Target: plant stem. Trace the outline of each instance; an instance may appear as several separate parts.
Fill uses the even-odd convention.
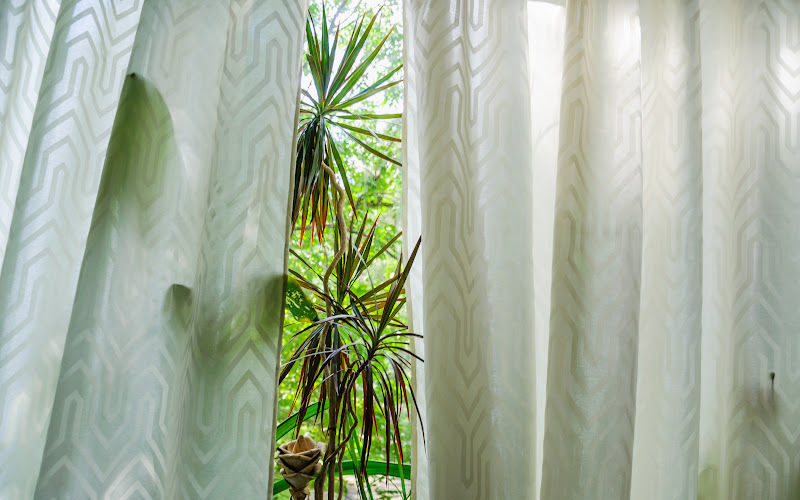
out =
[[[335,494],[334,476],[336,471],[335,466],[335,451],[337,447],[338,379],[338,375],[331,376],[330,367],[325,377],[329,377],[325,387],[329,403],[328,426],[328,445],[322,471],[323,475],[327,467],[328,485],[328,500],[334,500]],[[349,245],[349,237],[343,213],[343,205],[346,194],[338,182],[332,169],[323,161],[320,165],[330,177],[330,181],[338,193],[336,204],[336,210],[337,228],[339,232],[339,247],[324,275],[323,284],[326,297],[330,297],[329,278]],[[332,345],[331,349],[338,349],[338,337],[334,338],[337,333],[335,328],[331,324],[330,328]],[[329,318],[332,314],[332,305],[330,300],[326,298],[326,312]],[[333,365],[338,371],[338,354],[334,359]]]

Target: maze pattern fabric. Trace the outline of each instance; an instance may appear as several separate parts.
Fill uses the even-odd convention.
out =
[[[520,1],[460,2],[406,1],[406,76],[416,91],[408,96],[407,115],[409,142],[416,150],[407,156],[409,170],[417,168],[423,243],[422,260],[423,316],[427,418],[428,498],[488,499],[493,498],[526,498],[535,487],[535,470],[530,466],[528,453],[535,448],[535,392],[532,385],[520,392],[520,385],[534,380],[533,308],[526,302],[533,290],[531,162],[525,27],[525,3]]]
[[[189,1],[12,0],[0,4],[0,415],[0,498],[263,498],[271,484],[277,368],[286,241],[291,158],[306,2],[239,0]]]
[[[428,498],[428,484],[427,449],[424,437],[424,426],[419,425],[425,414],[426,410],[424,362],[413,360],[412,371],[416,401],[411,421],[412,433],[411,459],[412,473],[412,484],[411,493],[413,498]],[[423,263],[421,258],[416,260],[410,271],[405,287],[407,302],[408,323],[412,332],[423,332],[423,295],[422,272]],[[420,207],[420,168],[402,168],[403,207]],[[415,243],[421,235],[422,216],[419,210],[403,210],[404,255],[409,256]],[[419,157],[418,136],[415,120],[405,120],[403,128],[403,165],[418,165]],[[417,116],[417,88],[408,82],[416,82],[415,66],[406,64],[404,68],[405,82],[404,116]],[[404,9],[404,37],[408,40],[414,40],[414,25],[407,17],[410,9]],[[425,356],[423,339],[414,338],[411,348],[415,354],[423,360]]]
[[[423,234],[421,289],[410,293],[415,318],[421,316],[425,358],[427,450],[427,498],[658,499],[786,499],[800,496],[800,405],[799,337],[800,251],[800,4],[791,0],[608,0],[406,0],[407,66],[407,179],[407,225]]]

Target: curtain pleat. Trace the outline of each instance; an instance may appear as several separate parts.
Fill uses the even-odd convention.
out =
[[[529,55],[536,58],[536,77],[530,80],[531,104],[531,135],[533,183],[533,242],[531,248],[534,260],[534,324],[536,381],[546,381],[550,316],[550,296],[553,255],[553,237],[556,177],[559,141],[559,124],[564,42],[565,15],[563,7],[556,4],[540,4],[534,16],[529,14],[528,41]],[[536,393],[536,471],[540,471],[543,463],[544,417],[546,402],[546,389],[540,386]],[[536,492],[541,490],[541,474],[537,474]]]
[[[800,389],[797,295],[800,281],[800,184],[800,46],[797,42],[800,4],[785,0],[532,1],[406,0],[406,225],[424,237],[418,289],[410,283],[413,316],[424,334],[427,455],[419,453],[418,498],[667,499],[785,499],[798,497]]]
[[[411,367],[415,393],[414,408],[410,408],[411,446],[411,498],[429,498],[428,483],[427,451],[424,426],[420,426],[420,421],[424,421],[426,410],[424,363],[413,358]],[[402,168],[402,177],[403,255],[408,256],[413,250],[413,245],[421,237],[422,225],[421,211],[417,209],[420,205],[421,186],[420,181],[420,168]],[[423,332],[423,294],[422,277],[423,259],[419,258],[411,268],[405,285],[406,305],[409,326],[412,332]],[[416,73],[416,65],[407,63],[413,60],[411,44],[406,41],[404,47],[404,117],[417,116],[418,92],[425,92],[415,85],[419,77]],[[405,119],[403,125],[403,164],[419,166],[419,136],[416,119]],[[403,8],[404,40],[415,40],[415,26],[409,15],[412,11],[405,4]],[[412,350],[420,359],[424,359],[424,340],[414,337],[410,342]]]
[[[13,212],[3,217],[10,222],[0,276],[0,387],[2,391],[2,440],[4,444],[0,467],[3,476],[1,492],[12,497],[28,497],[35,486],[43,450],[82,260],[112,124],[141,10],[141,1],[122,12],[108,16],[100,6],[77,1],[65,1],[60,4],[51,41],[40,57],[46,60],[40,88],[30,106],[34,109],[30,131],[19,131],[25,144],[21,165]],[[16,132],[4,125],[4,134]],[[36,22],[31,15],[26,22]],[[111,66],[120,65],[115,72]]]
[[[800,132],[800,47],[798,43],[800,4],[790,1],[751,2],[740,0],[725,6],[706,1],[700,16],[703,51],[703,182],[704,188],[703,239],[703,279],[702,402],[700,421],[700,486],[702,498],[795,498],[800,496],[798,477],[800,466],[800,375],[797,362],[800,351],[800,314],[796,299],[800,290]]]
[[[9,220],[0,283],[0,493],[3,498],[263,498],[271,483],[276,393],[292,144],[306,2],[226,0],[199,3],[185,0],[117,2],[94,1],[20,2],[0,6],[0,25],[15,28],[0,33],[0,47],[14,47],[12,66],[3,60],[0,91],[0,187],[9,195],[0,212],[0,229]],[[51,19],[52,40],[44,40]]]
[[[640,3],[642,67],[643,223],[642,264],[635,430],[632,469],[631,498],[673,499],[697,498],[701,352],[703,207],[702,136],[702,92],[700,41],[697,27],[699,8],[698,1],[675,2],[661,1]]]
[[[3,262],[22,169],[23,161],[31,129],[35,105],[42,81],[48,51],[54,28],[60,0],[9,0],[9,4],[0,10],[0,76],[0,263]]]
[[[407,125],[407,168],[420,171],[406,177],[418,176],[422,236],[422,304],[413,305],[414,319],[421,305],[425,332],[425,395],[427,402],[427,455],[430,498],[524,498],[535,486],[535,472],[517,453],[535,448],[535,388],[520,392],[519,383],[534,379],[534,346],[532,296],[533,287],[532,222],[530,124],[525,36],[525,2],[440,2],[412,1],[406,3],[406,63],[408,84]],[[416,195],[413,191],[407,194],[407,203]]]
[[[554,223],[554,247],[542,479],[542,498],[626,498],[629,490],[634,425],[642,234],[641,60],[638,19],[638,0],[614,0],[607,2],[569,2],[567,8]]]

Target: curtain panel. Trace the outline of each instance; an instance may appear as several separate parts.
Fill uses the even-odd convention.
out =
[[[264,498],[271,484],[278,359],[286,256],[287,212],[306,1],[262,0],[6,0],[0,3],[0,498]]]
[[[425,396],[426,447],[418,446],[415,482],[417,498],[668,499],[786,499],[800,496],[800,335],[800,202],[800,4],[790,0],[661,0],[649,1],[405,0],[406,78],[405,223],[410,242],[422,233],[424,252],[409,286],[413,326],[424,334],[424,364],[417,367],[418,382]]]

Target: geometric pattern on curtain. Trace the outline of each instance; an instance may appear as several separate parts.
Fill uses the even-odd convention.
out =
[[[275,409],[293,136],[306,2],[239,0],[189,1],[11,0],[0,5],[0,391],[0,498],[262,498],[271,484]]]
[[[407,234],[412,242],[420,228],[423,240],[421,265],[410,286],[414,328],[424,333],[428,498],[527,498],[535,486],[535,470],[519,453],[527,454],[535,449],[534,373],[532,217],[530,127],[526,47],[519,43],[525,41],[526,6],[524,1],[469,1],[409,0],[405,3],[406,76],[408,93],[406,99]],[[418,498],[423,497],[425,485],[417,484]]]
[[[406,0],[406,234],[422,233],[425,242],[416,281],[409,284],[415,329],[424,333],[427,448],[416,473],[418,498],[785,499],[800,495],[800,369],[800,312],[796,306],[800,287],[800,3],[784,0],[530,1]]]

